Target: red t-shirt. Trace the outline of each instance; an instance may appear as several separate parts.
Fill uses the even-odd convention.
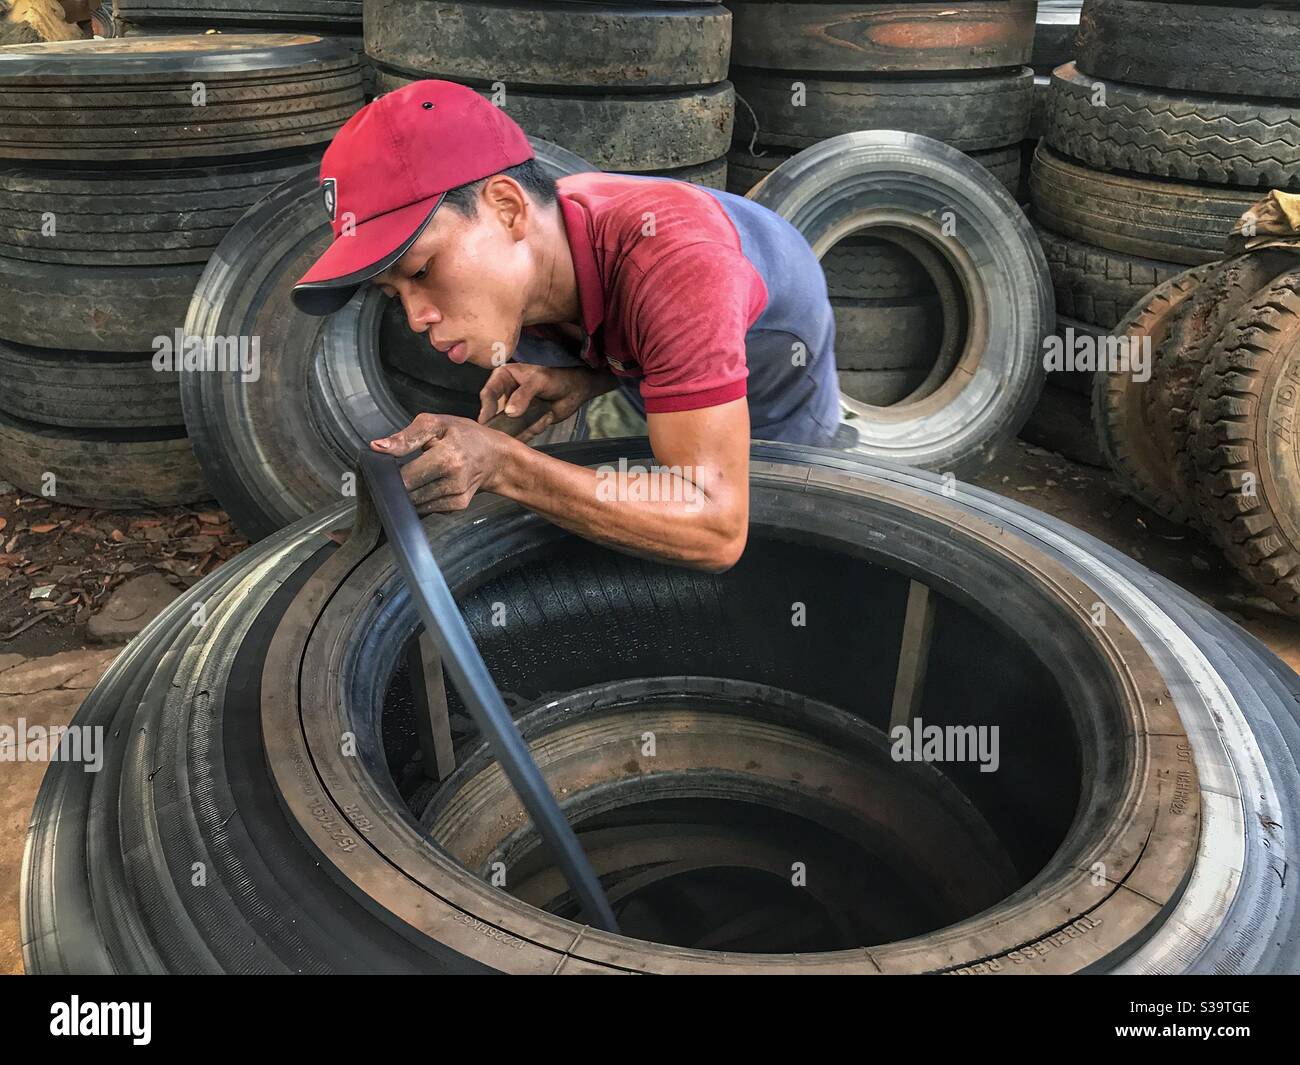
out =
[[[743,253],[737,227],[716,199],[692,184],[615,174],[583,173],[559,179],[560,204],[575,267],[583,327],[587,335],[581,357],[593,367],[637,380],[647,413],[693,410],[722,404],[746,396],[746,334],[768,304],[768,290],[761,276]]]

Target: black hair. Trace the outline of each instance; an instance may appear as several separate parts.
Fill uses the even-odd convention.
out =
[[[531,159],[500,172],[517,181],[532,198],[544,206],[557,202],[557,186],[555,180],[536,159]],[[476,217],[478,196],[488,177],[447,191],[443,202],[450,206],[464,217]]]

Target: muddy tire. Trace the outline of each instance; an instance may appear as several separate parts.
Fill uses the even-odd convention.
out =
[[[0,54],[0,155],[7,159],[68,163],[156,166],[159,158],[174,164],[229,163],[236,157],[272,152],[302,151],[325,143],[363,103],[360,70],[354,55],[337,42],[303,35],[218,35],[87,40],[16,46]],[[202,91],[204,103],[196,107],[196,93]]]
[[[502,81],[507,87],[507,108],[514,89],[570,94],[591,90],[653,92],[710,85],[726,80],[731,17],[723,6],[583,4],[573,5],[518,2],[486,5],[445,0],[372,0],[366,15],[366,51],[376,61],[390,68],[421,71],[427,77],[449,79],[485,88]]]
[[[980,701],[1005,728],[1000,773],[958,766],[946,787],[979,793],[986,861],[1012,855],[1021,884],[973,883],[966,913],[933,938],[934,917],[911,939],[863,934],[845,950],[763,954],[689,950],[597,932],[499,891],[412,828],[422,813],[448,810],[389,766],[376,724],[403,691],[400,661],[418,626],[388,548],[357,534],[341,549],[325,534],[351,522],[339,505],[245,551],[174,602],[115,662],[75,718],[134,738],[106,745],[103,773],[64,761],[49,766],[32,813],[22,879],[21,938],[28,972],[867,972],[1277,972],[1296,968],[1297,881],[1276,875],[1278,835],[1300,815],[1296,676],[1240,628],[1119,552],[1029,507],[935,476],[814,449],[758,445],[751,466],[751,545],[729,574],[692,573],[601,550],[498,498],[424,527],[497,683],[515,696],[522,727],[533,743],[558,735],[537,722],[586,723],[593,708],[624,714],[628,695],[660,713],[685,691],[734,723],[720,756],[743,756],[735,737],[835,727],[843,741],[820,770],[874,746],[888,723],[888,700],[862,706],[862,690],[891,690],[910,576],[939,593],[932,653],[957,655],[928,670],[926,712]],[[561,457],[595,467],[628,453],[627,444],[566,446]],[[473,730],[459,732],[458,764],[481,769]],[[818,796],[815,785],[785,782],[787,812]],[[342,732],[359,736],[359,756],[333,774]],[[789,636],[792,595],[809,602],[809,628]],[[612,655],[581,638],[600,631],[627,636]],[[494,600],[517,609],[507,633],[491,624]],[[1099,861],[1117,874],[1097,887],[1082,873]],[[187,872],[197,860],[210,872],[206,887],[193,889]],[[659,728],[661,754],[690,732]],[[607,770],[625,790],[627,753]],[[870,600],[877,623],[863,626],[854,608]],[[1107,607],[1107,625],[1092,621],[1095,603]],[[1060,934],[1062,911],[1082,917]],[[200,603],[208,622],[189,624]]]
[[[1259,191],[1202,186],[1102,172],[1081,166],[1040,145],[1032,164],[1031,191],[1035,217],[1048,229],[1106,249],[1127,255],[1195,266],[1221,256],[1224,243],[1239,217],[1260,199]]]
[[[1195,520],[1199,518],[1195,492],[1196,476],[1193,454],[1196,431],[1197,389],[1211,352],[1229,322],[1280,273],[1295,263],[1294,257],[1286,251],[1267,250],[1233,258],[1216,266],[1177,308],[1169,322],[1167,335],[1157,350],[1150,384],[1147,390],[1147,420],[1170,467],[1173,486],[1183,502],[1183,510]]]
[[[1183,181],[1286,189],[1300,187],[1300,107],[1286,102],[1176,94],[1117,82],[1104,82],[1080,73],[1069,63],[1053,73],[1048,94],[1044,134],[1048,144],[1056,151],[1102,170],[1120,170]],[[1104,100],[1098,103],[1097,93],[1104,92]]]
[[[958,4],[900,2],[820,3],[744,0],[729,5],[733,18],[732,64],[750,68],[811,72],[898,73],[924,71],[964,71],[1021,66],[1029,62],[1033,45],[1034,5],[1023,0],[967,0]]]
[[[1296,406],[1300,383],[1300,274],[1290,270],[1254,296],[1226,328],[1212,350],[1197,392],[1198,430],[1190,448],[1203,520],[1233,566],[1291,616],[1300,618],[1300,473],[1295,445]]]
[[[183,429],[100,430],[45,426],[0,413],[0,475],[24,492],[43,496],[48,485],[54,492],[50,498],[61,505],[117,509],[181,505],[207,499],[210,495]]]
[[[812,77],[735,68],[731,71],[736,93],[747,104],[736,109],[736,139],[747,144],[756,131],[759,144],[798,149],[855,130],[903,130],[934,138],[966,152],[1007,147],[1024,139],[1029,120],[1033,80],[1030,68],[937,78],[857,80]]]
[[[1050,269],[1058,313],[1106,329],[1114,326],[1154,288],[1183,270],[1180,265],[1113,252],[1036,226],[1036,232]]]
[[[152,354],[112,354],[46,350],[0,342],[0,409],[16,418],[46,425],[104,429],[175,426],[183,425],[177,375],[174,371],[154,369]]]
[[[1292,8],[1271,9],[1253,4],[1223,5],[1149,2],[1145,0],[1086,0],[1080,22],[1077,52],[1079,68],[1098,77],[1165,88],[1217,94],[1300,99],[1300,74],[1295,63],[1296,40],[1300,35],[1300,12]]]
[[[1161,444],[1163,430],[1150,422],[1151,406],[1147,399],[1151,381],[1138,381],[1131,372],[1096,373],[1092,406],[1097,440],[1108,465],[1115,471],[1124,490],[1139,502],[1171,521],[1187,524],[1192,519],[1184,503],[1184,495],[1174,479],[1172,457]],[[1183,303],[1214,269],[1206,265],[1188,270],[1161,283],[1128,313],[1111,334],[1128,339],[1129,343],[1147,345],[1154,356],[1166,339],[1171,321]]]

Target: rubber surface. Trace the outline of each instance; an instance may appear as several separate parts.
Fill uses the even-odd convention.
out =
[[[337,42],[304,35],[217,35],[86,40],[17,46],[0,52],[0,155],[7,159],[71,163],[158,166],[159,161],[226,163],[239,156],[304,150],[325,143],[363,102],[359,67],[353,54]]]
[[[265,650],[290,602],[336,549],[323,534],[349,520],[337,506],[248,550],[181,597],[117,660],[79,711],[76,724],[106,726],[105,772],[85,773],[78,764],[56,763],[47,772],[32,815],[22,877],[22,939],[28,972],[469,972],[510,965],[513,931],[488,924],[472,943],[449,921],[446,934],[432,940],[364,905],[320,868],[326,857],[296,834],[268,781],[256,710]],[[1093,972],[1290,972],[1297,965],[1297,884],[1278,873],[1288,851],[1287,829],[1300,809],[1296,700],[1300,679],[1233,623],[1101,542],[1015,502],[934,476],[806,449],[762,445],[754,453],[760,461],[804,464],[829,483],[799,483],[800,507],[816,507],[856,483],[903,491],[930,505],[945,501],[974,525],[999,527],[998,543],[1024,540],[1065,568],[1129,628],[1159,666],[1197,758],[1203,808],[1202,845],[1190,880],[1151,939],[1096,966]],[[608,568],[578,563],[539,602],[545,617],[564,623],[565,603],[621,573],[635,575],[666,598],[645,600],[641,619],[670,637],[710,617],[710,603],[729,601],[725,578],[665,573],[645,563],[616,557]],[[470,514],[429,529],[440,558],[464,560],[452,582],[473,618],[486,618],[489,604],[473,597],[474,578],[503,546],[497,536],[457,537],[479,515]],[[543,522],[517,524],[520,545],[551,534]],[[562,454],[594,465],[617,453],[585,447]],[[596,971],[577,951],[557,958],[566,971]],[[210,871],[204,891],[192,890],[189,871],[196,860]],[[507,535],[514,509],[497,505],[489,519]],[[755,466],[756,500],[780,488]],[[344,841],[350,825],[322,807]],[[574,668],[550,655],[533,667]],[[950,549],[968,551],[971,537],[959,532]],[[199,603],[209,619],[201,627],[189,624]],[[1019,589],[1024,578],[1008,568],[1006,586]],[[497,944],[499,966],[480,959]]]
[[[1057,309],[1060,314],[1103,328],[1113,327],[1156,286],[1183,270],[1181,265],[1113,252],[1051,231],[1040,226],[1035,228],[1051,273]]]
[[[1033,43],[1034,4],[1029,0],[965,0],[957,4],[906,2],[807,3],[760,0],[743,0],[729,5],[733,15],[732,62],[738,66],[804,72],[880,72],[963,71],[1020,66],[1029,62]]]
[[[1296,42],[1300,34],[1300,11],[1284,7],[1272,8],[1251,4],[1215,5],[1195,3],[1161,3],[1144,0],[1085,0],[1080,23],[1077,56],[1080,68],[1095,76],[1165,88],[1229,95],[1300,99],[1300,71],[1295,64]]]
[[[1300,103],[1180,94],[1089,77],[1067,63],[1052,75],[1046,106],[1044,134],[1049,145],[1065,155],[1103,170],[1122,170],[1185,181],[1286,189],[1300,187]]]
[[[201,7],[175,0],[112,0],[117,17],[136,23],[175,22],[191,19],[207,25],[216,25],[227,22],[254,23],[264,20],[278,24],[300,24],[316,28],[327,26],[349,27],[362,20],[362,0],[204,0]]]
[[[1031,190],[1035,217],[1048,229],[1109,250],[1133,256],[1194,266],[1218,258],[1236,220],[1260,198],[1259,190],[1231,189],[1104,173],[1081,166],[1040,145],[1032,163]]]
[[[1107,468],[1107,462],[1098,444],[1091,414],[1090,398],[1070,389],[1054,387],[1050,382],[1043,390],[1038,403],[1020,432],[1021,439],[1082,464],[1097,468]]]
[[[1030,68],[940,78],[853,80],[764,72],[733,66],[731,76],[737,93],[747,106],[737,107],[736,140],[747,144],[756,130],[758,144],[800,149],[837,135],[858,130],[900,130],[920,134],[968,151],[1005,147],[1022,141],[1029,123],[1033,78]]]

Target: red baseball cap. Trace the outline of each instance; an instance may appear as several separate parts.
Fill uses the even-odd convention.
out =
[[[448,190],[491,176],[535,157],[525,133],[504,111],[473,90],[448,81],[423,80],[381,96],[355,114],[336,134],[321,162],[321,185],[335,240],[293,288],[292,297],[297,307],[310,315],[327,315],[341,308],[362,284],[389,268],[409,249],[431,220]]]

